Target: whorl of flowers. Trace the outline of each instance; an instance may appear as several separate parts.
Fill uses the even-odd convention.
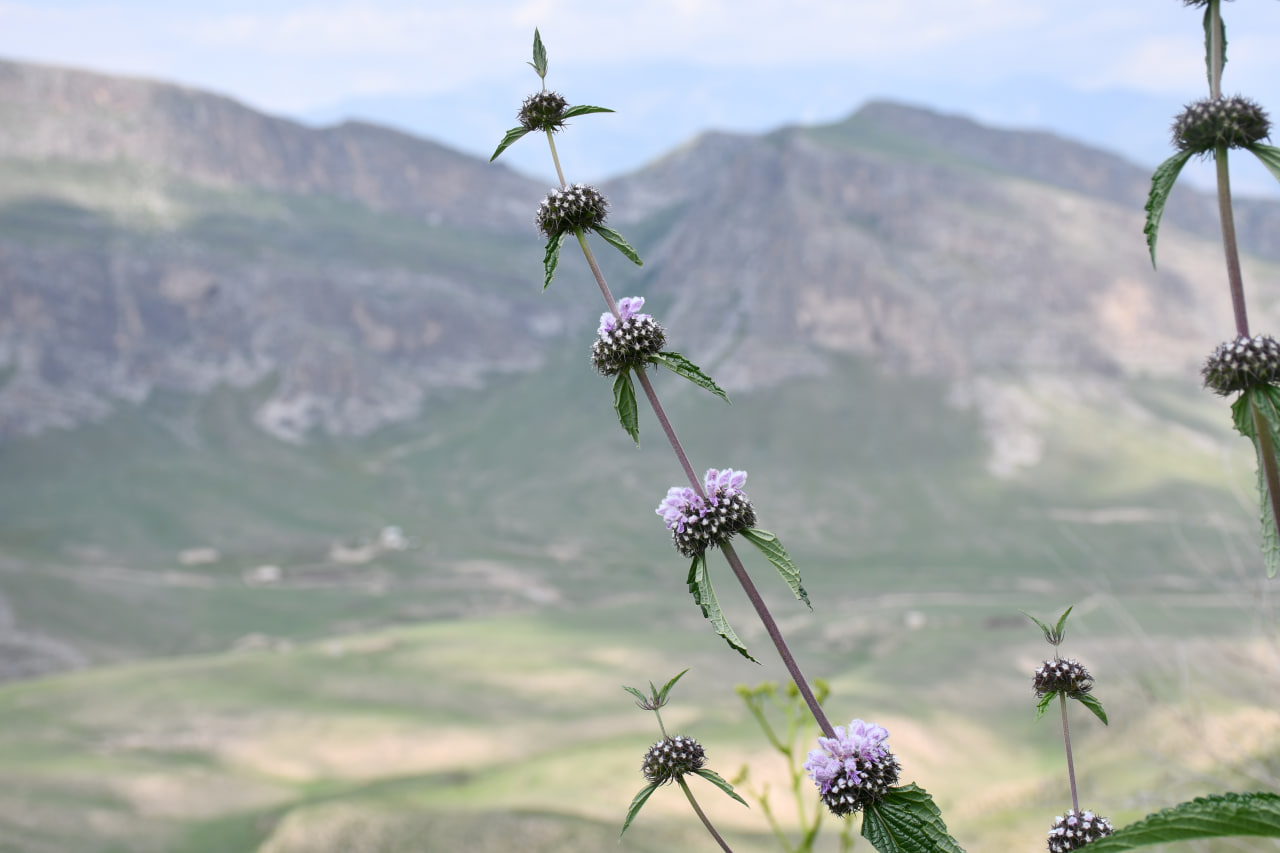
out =
[[[1221,146],[1240,148],[1256,143],[1269,136],[1269,119],[1263,108],[1251,100],[1240,96],[1201,100],[1187,106],[1175,121],[1172,129],[1173,143],[1180,150],[1206,155]]]
[[[1088,810],[1079,813],[1070,808],[1064,816],[1057,816],[1053,826],[1048,833],[1048,850],[1052,853],[1067,853],[1078,849],[1095,840],[1113,834],[1113,828],[1108,820]]]
[[[667,737],[657,742],[646,752],[642,764],[642,772],[649,783],[664,784],[672,781],[685,774],[701,769],[705,763],[705,750],[696,740],[680,735]]]
[[[1034,673],[1033,685],[1037,696],[1042,697],[1051,693],[1061,692],[1071,697],[1078,697],[1088,694],[1094,686],[1094,680],[1086,668],[1076,660],[1055,658],[1054,660],[1046,661]]]
[[[900,765],[885,744],[889,732],[882,727],[854,719],[848,727],[835,726],[836,738],[818,737],[819,748],[809,752],[804,768],[817,785],[822,800],[833,814],[842,817],[878,802],[898,780]]]
[[[591,356],[592,366],[603,375],[615,375],[625,369],[642,365],[648,357],[661,351],[666,342],[665,332],[651,315],[638,313],[644,303],[644,297],[624,297],[617,302],[620,319],[609,312],[603,312]]]
[[[607,213],[608,201],[596,188],[578,183],[570,186],[552,189],[540,204],[535,220],[540,231],[548,239],[571,232],[578,228],[589,229],[603,224]]]
[[[749,499],[741,489],[747,477],[747,471],[709,469],[704,477],[706,500],[690,487],[672,487],[656,511],[665,521],[672,534],[673,544],[682,555],[692,558],[704,554],[708,547],[724,545],[736,532],[755,526],[756,516]]]
[[[1202,370],[1205,385],[1219,394],[1224,395],[1271,383],[1280,383],[1280,343],[1270,336],[1257,335],[1252,338],[1241,336],[1233,341],[1220,344],[1208,358]]]
[[[527,131],[558,131],[564,127],[564,114],[568,106],[566,99],[556,92],[544,91],[528,96],[524,101],[518,113],[518,121]]]

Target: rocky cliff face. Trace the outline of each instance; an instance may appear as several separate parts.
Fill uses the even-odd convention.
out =
[[[312,431],[356,435],[417,415],[441,389],[478,387],[498,372],[535,369],[571,328],[584,351],[597,305],[584,306],[570,287],[539,293],[541,246],[529,220],[544,188],[509,171],[393,131],[356,123],[318,130],[262,115],[225,98],[158,83],[0,62],[0,438],[92,421],[163,388],[198,394],[221,383],[263,388],[259,424],[282,439],[301,440]],[[691,353],[730,388],[746,389],[829,370],[842,355],[870,356],[890,370],[936,374],[958,382],[1039,371],[1101,374],[1186,373],[1231,330],[1211,201],[1188,191],[1170,203],[1158,275],[1151,270],[1141,232],[1147,173],[1107,154],[1047,135],[992,130],[964,120],[891,104],[872,104],[841,124],[748,137],[710,135],[607,187],[618,228],[633,238],[647,262],[637,286],[669,327],[675,347]],[[1280,206],[1255,203],[1242,211],[1241,230],[1256,256],[1280,257]],[[1249,278],[1270,289],[1269,268],[1254,263]]]

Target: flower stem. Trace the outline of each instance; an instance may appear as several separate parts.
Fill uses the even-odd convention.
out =
[[[1258,454],[1261,460],[1264,479],[1267,489],[1267,497],[1276,529],[1280,532],[1280,508],[1277,504],[1276,496],[1280,494],[1280,471],[1277,470],[1276,453],[1269,424],[1255,405],[1251,403],[1250,408],[1258,443]]]
[[[1210,54],[1209,58],[1210,64],[1210,94],[1213,99],[1221,98],[1221,77],[1223,69],[1223,51],[1220,0],[1209,0]]]
[[[1078,815],[1080,811],[1078,799],[1076,779],[1067,717],[1066,698],[1065,693],[1059,691],[1061,713],[1069,780],[1071,792],[1073,808]]]
[[[552,158],[562,188],[567,185],[554,141],[552,130],[548,129],[546,132]]]
[[[678,776],[677,781],[690,803],[695,812],[702,822],[704,826],[725,853],[732,853],[732,849],[714,827],[709,819],[700,807],[687,783],[682,776]]]
[[[1228,164],[1228,148],[1224,145],[1219,145],[1215,151],[1215,160],[1217,177],[1218,203],[1226,264],[1236,327],[1237,336],[1248,337],[1249,332],[1238,246],[1233,213]]]

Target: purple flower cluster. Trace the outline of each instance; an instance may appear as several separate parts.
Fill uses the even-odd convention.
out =
[[[639,313],[644,303],[644,297],[623,297],[617,304],[620,317],[616,317],[610,312],[602,313],[596,341],[593,345],[591,359],[596,370],[605,376],[615,375],[623,370],[642,365],[648,357],[660,352],[666,341],[665,332],[651,315]]]
[[[673,543],[678,551],[686,557],[698,557],[709,547],[723,545],[738,531],[754,526],[756,519],[754,510],[742,487],[747,477],[746,471],[708,469],[704,479],[706,500],[691,487],[672,487],[656,511],[664,520],[672,533]]]
[[[818,737],[819,748],[810,751],[804,768],[817,785],[822,799],[831,811],[838,816],[848,815],[880,800],[897,781],[900,768],[896,759],[885,744],[889,733],[883,727],[854,719],[848,727],[836,726],[836,738]]]

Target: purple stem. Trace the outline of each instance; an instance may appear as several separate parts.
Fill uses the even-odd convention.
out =
[[[1080,813],[1071,744],[1068,725],[1065,693],[1059,692],[1065,746],[1073,808],[1077,815]]]

